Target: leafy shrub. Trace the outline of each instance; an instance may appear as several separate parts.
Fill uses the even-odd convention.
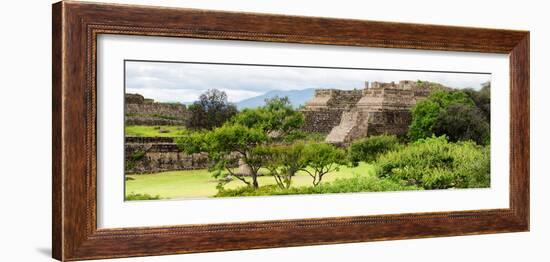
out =
[[[480,91],[476,91],[471,89],[448,91],[442,90],[431,93],[428,98],[417,103],[412,110],[412,121],[408,134],[411,141],[432,136],[446,135],[451,142],[471,140],[479,144],[485,145],[490,142],[490,83],[485,83]]]
[[[426,99],[419,102],[412,108],[412,120],[408,135],[411,141],[433,136],[433,132],[432,128],[436,123],[441,111],[445,110],[449,105],[456,104],[461,104],[471,106],[475,106],[473,101],[464,91],[451,91],[439,90],[431,93]]]
[[[300,194],[317,194],[340,193],[369,192],[403,191],[408,190],[420,190],[421,188],[415,186],[405,185],[402,183],[388,179],[383,179],[373,176],[361,175],[357,175],[351,178],[347,178],[337,179],[331,182],[321,184],[317,186],[292,187],[288,189],[282,189],[275,185],[263,186],[255,190],[250,187],[240,187],[236,189],[221,189],[214,197],[228,197],[251,196],[287,195]]]
[[[480,146],[470,141],[454,143],[449,142],[445,136],[421,139],[411,144],[396,151],[389,152],[380,156],[376,162],[378,176],[382,178],[387,178],[428,189],[465,188],[488,187],[490,184],[490,160],[489,147]]]
[[[307,132],[299,130],[294,130],[286,135],[283,140],[283,142],[287,143],[291,143],[297,141],[318,142],[324,142],[325,139],[327,135],[326,134],[311,132]]]
[[[245,186],[239,187],[235,189],[226,189],[222,187],[218,188],[218,193],[214,197],[230,197],[253,196],[262,196],[273,195],[273,192],[277,192],[282,190],[276,185],[269,185],[265,186],[262,186],[256,189],[250,186]]]
[[[160,198],[160,196],[158,195],[152,196],[148,194],[133,193],[133,192],[125,196],[125,200],[129,201],[138,200],[159,200]]]
[[[337,179],[331,182],[319,185],[318,187],[303,187],[297,188],[293,194],[304,194],[337,193],[367,192],[379,192],[394,191],[415,190],[419,190],[419,188],[415,186],[409,186],[402,183],[387,179],[382,179],[372,176],[357,175],[351,178]]]
[[[325,143],[317,143],[313,142],[311,143],[307,143],[302,151],[301,157],[305,159],[304,161],[310,169],[301,169],[313,178],[312,182],[314,186],[318,186],[325,175],[331,172],[339,170],[339,166],[348,164],[346,153],[343,149],[338,148],[333,145]]]
[[[396,136],[384,135],[379,136],[373,136],[355,141],[351,145],[349,148],[349,156],[351,161],[354,166],[357,166],[358,162],[362,161],[367,162],[374,162],[379,155],[388,151],[394,150],[399,147],[399,142]]]
[[[304,117],[302,113],[293,109],[292,105],[287,97],[277,97],[265,99],[265,105],[257,108],[249,108],[245,109],[233,117],[232,122],[238,124],[251,128],[255,128],[260,129],[273,138],[280,138],[284,139],[287,135],[298,130],[304,123]]]
[[[489,144],[490,140],[490,126],[483,113],[479,108],[467,105],[457,104],[452,104],[440,113],[432,129],[433,133],[438,136],[443,135],[448,136],[449,140],[454,142],[470,140],[474,141],[478,144],[483,145]]]

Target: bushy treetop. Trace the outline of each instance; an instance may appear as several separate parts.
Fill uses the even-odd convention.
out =
[[[446,90],[440,90],[432,92],[427,98],[418,102],[412,109],[412,122],[410,126],[408,135],[410,140],[414,141],[434,135],[445,135],[452,141],[472,140],[480,144],[486,144],[489,140],[489,121],[484,114],[490,114],[490,95],[487,87],[480,91],[468,90],[454,90],[450,91]],[[477,106],[479,105],[488,110],[489,112],[485,112]]]
[[[265,106],[252,109],[245,109],[233,118],[232,123],[239,124],[252,128],[257,128],[267,133],[267,134],[281,136],[287,135],[301,127],[304,123],[304,118],[302,113],[293,109],[291,104],[287,97],[276,97],[265,100]]]
[[[225,92],[215,89],[211,89],[200,95],[199,99],[189,106],[189,111],[191,112],[191,116],[188,122],[188,127],[194,129],[205,129],[209,130],[220,126],[237,113],[237,109],[235,105],[228,102],[227,94]]]

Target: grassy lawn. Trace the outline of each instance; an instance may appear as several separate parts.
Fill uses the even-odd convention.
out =
[[[191,170],[189,171],[174,171],[143,175],[127,175],[131,180],[126,180],[126,194],[136,193],[137,194],[148,194],[152,196],[158,195],[163,199],[186,198],[198,198],[211,197],[217,193],[217,182],[207,170]],[[323,182],[329,182],[339,178],[348,178],[357,175],[364,175],[373,176],[374,172],[373,167],[365,163],[360,163],[359,167],[341,167],[340,170],[328,174],[323,177]],[[303,186],[311,186],[312,178],[304,172],[300,172],[292,179],[292,186],[296,187]],[[273,177],[267,176],[258,177],[259,185],[265,185],[276,184]],[[235,180],[227,184],[225,188],[230,189],[239,187],[245,185],[241,181]]]
[[[186,134],[186,128],[182,126],[144,126],[135,125],[131,126],[125,126],[125,136],[148,137],[175,137],[182,136]]]

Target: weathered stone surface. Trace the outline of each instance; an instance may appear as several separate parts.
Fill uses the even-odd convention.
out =
[[[152,173],[177,170],[185,170],[204,169],[209,167],[211,163],[206,153],[186,154],[180,150],[174,142],[172,138],[154,137],[125,137],[125,162],[126,164],[125,173]]]
[[[315,94],[313,99],[307,102],[302,112],[305,118],[304,131],[321,133],[326,134],[330,132],[333,128],[339,124],[343,112],[353,107],[362,97],[362,90],[348,90],[326,89],[320,89],[315,91]]]
[[[125,143],[139,143],[143,144],[150,143],[173,143],[174,141],[175,140],[171,137],[125,137]]]
[[[418,100],[425,98],[434,90],[449,88],[434,82],[404,80],[397,83],[393,82],[389,83],[374,82],[369,86],[369,82],[365,82],[365,89],[348,91],[322,89],[315,93],[315,97],[308,103],[302,111],[305,117],[305,131],[327,133],[326,141],[335,144],[346,144],[356,139],[372,135],[389,134],[400,136],[405,135],[412,120],[410,110]]]
[[[185,125],[190,116],[190,114],[185,105],[177,103],[158,103],[151,99],[148,99],[138,94],[125,94],[125,121],[127,125]]]
[[[134,174],[155,173],[167,171],[187,170],[206,169],[211,167],[214,163],[209,157],[207,153],[203,153],[187,154],[180,150],[172,137],[125,137],[125,174]],[[233,152],[226,157],[235,160],[235,167],[240,167],[241,161],[238,166],[236,162],[240,155],[239,153]],[[247,175],[247,173],[242,174]]]

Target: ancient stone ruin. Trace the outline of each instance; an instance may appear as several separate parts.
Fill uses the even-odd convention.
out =
[[[172,138],[156,137],[125,137],[125,161],[126,165],[125,170],[126,173],[153,173],[172,170],[179,170],[200,169],[207,168],[209,163],[207,154],[198,154],[188,155],[180,151]],[[150,126],[173,125],[185,125],[190,115],[185,105],[177,103],[160,103],[137,94],[125,94],[125,121],[126,125],[145,125]]]
[[[204,169],[209,167],[211,163],[206,153],[188,154],[182,152],[172,138],[168,137],[125,137],[125,173],[154,173],[166,171],[183,170]]]
[[[156,102],[152,99],[148,99],[138,94],[125,94],[125,121],[127,125],[185,125],[190,116],[190,114],[185,105],[178,103],[162,103]]]
[[[328,134],[333,128],[339,124],[342,114],[355,106],[362,96],[362,90],[349,90],[327,89],[317,89],[315,92],[314,98],[307,102],[302,112],[305,118],[304,131]]]
[[[433,82],[404,80],[397,83],[393,82],[389,83],[376,82],[370,83],[365,81],[365,88],[361,90],[316,89],[314,98],[308,102],[302,110],[305,118],[305,131],[316,132],[327,134],[326,141],[335,144],[347,144],[356,139],[372,135],[389,134],[401,136],[407,133],[411,120],[410,109],[415,105],[417,101],[428,96],[431,91],[438,89],[448,89],[448,87]]]

